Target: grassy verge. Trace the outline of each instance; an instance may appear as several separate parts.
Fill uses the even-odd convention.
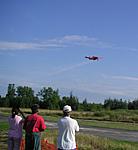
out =
[[[105,111],[93,112],[72,112],[71,116],[76,119],[78,120],[80,126],[87,126],[92,127],[92,126],[96,127],[113,128],[120,129],[133,130],[137,130],[138,132],[138,124],[136,121],[136,120],[138,117],[138,111],[126,110],[125,110],[107,111],[109,110]],[[60,117],[62,116],[62,111],[58,110],[52,110],[40,109],[40,113],[44,118],[46,121],[57,122]],[[1,113],[6,116],[7,116],[10,114],[11,108],[0,108],[0,113]],[[28,107],[28,109],[22,109],[23,113],[24,111],[26,115],[29,113],[31,113],[31,111]],[[135,117],[135,121],[132,121],[132,117],[134,119]],[[121,120],[126,120],[124,121],[119,121]]]
[[[77,120],[80,126],[93,127],[109,128],[121,129],[128,130],[133,130],[138,131],[138,124],[136,123],[119,122],[105,121],[89,120],[78,119]],[[47,121],[53,122],[57,122],[60,117],[58,116],[44,116],[44,119]]]
[[[103,138],[95,136],[79,133],[76,134],[76,139],[79,150],[137,150],[138,144],[138,143],[134,142],[129,142],[113,140],[105,138]],[[7,139],[8,123],[6,122],[1,122],[0,125],[0,149],[3,150],[7,149]],[[50,144],[51,143],[52,143],[56,145],[58,132],[56,129],[46,129],[45,132],[42,133],[42,138],[48,140]]]
[[[138,144],[138,143],[134,142],[129,142],[113,140],[107,138],[103,138],[96,136],[89,135],[87,134],[77,133],[76,136],[76,140],[78,147],[79,150],[137,150]],[[52,143],[56,145],[57,137],[57,135],[58,133],[56,129],[53,130],[52,128],[52,132],[50,129],[46,131],[43,134],[43,138],[47,139],[50,143]]]
[[[7,142],[8,134],[7,136],[8,127],[8,123],[6,122],[0,122],[0,150],[6,150],[7,148]]]
[[[83,120],[78,120],[79,124],[82,126],[86,126],[93,127],[91,126],[95,127],[110,128],[120,129],[129,130],[133,130],[138,131],[138,124],[134,123],[130,123],[120,122],[104,121],[99,121],[93,120],[89,121]]]

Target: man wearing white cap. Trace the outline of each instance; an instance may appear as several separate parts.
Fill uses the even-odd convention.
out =
[[[70,112],[72,111],[71,107],[69,105],[65,105],[63,108],[63,116],[58,122],[58,131],[59,129],[58,137],[58,141],[57,146],[58,144],[58,150],[76,150],[75,132],[78,131],[79,131],[79,126],[76,120],[71,118],[70,116]]]

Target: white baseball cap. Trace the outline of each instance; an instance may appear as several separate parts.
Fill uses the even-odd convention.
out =
[[[66,112],[71,112],[72,111],[71,106],[67,105],[66,104],[63,108],[63,111]]]

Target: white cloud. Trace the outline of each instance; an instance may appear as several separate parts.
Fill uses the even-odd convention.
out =
[[[61,47],[59,48],[63,47],[78,46],[87,46],[103,48],[111,48],[112,46],[112,45],[101,41],[93,37],[84,36],[76,35],[67,35],[59,38],[49,39],[44,41],[24,42],[18,42],[12,41],[14,42],[4,41],[0,41],[0,50],[27,50],[42,49],[57,47],[55,48]]]
[[[113,79],[126,80],[134,81],[138,81],[138,77],[134,77],[126,76],[112,76]]]
[[[101,48],[110,48],[114,45],[101,41],[94,37],[90,37],[81,35],[67,35],[62,37],[49,40],[47,41],[50,42],[59,44],[63,44],[63,45],[68,47],[71,46],[87,46]]]
[[[43,78],[40,79],[42,80],[37,80],[36,78],[32,79],[31,77],[30,79],[28,78],[22,77],[22,80],[18,75],[16,76],[10,76],[10,80],[9,77],[9,76],[0,75],[0,84],[4,86],[4,85],[8,85],[9,83],[13,83],[17,86],[28,86],[33,88],[34,89],[39,90],[43,87],[45,87],[49,86],[53,88],[66,89],[68,92],[72,91],[79,94],[81,96],[82,94],[84,98],[90,95],[90,97],[94,97],[92,96],[95,95],[103,97],[113,97],[118,98],[131,97],[133,98],[137,96],[138,90],[137,90],[138,88],[133,85],[131,87],[127,86],[120,86],[120,84],[109,83],[105,81],[104,85],[103,82],[99,82],[97,83],[93,82],[93,84],[92,84],[86,80],[81,80],[81,83],[79,78],[79,80],[75,79],[63,81],[59,80],[53,82],[52,80],[47,80],[47,81]],[[50,75],[54,75],[59,74],[70,69],[74,69],[75,67],[79,67],[83,65],[85,65],[85,63],[81,63],[73,66],[68,67],[67,70],[65,69],[49,74]],[[60,92],[62,92],[61,90]],[[77,94],[76,96],[78,96]]]
[[[80,67],[86,65],[90,63],[91,62],[87,62],[85,61],[77,64],[75,64],[71,66],[67,66],[63,68],[59,69],[56,71],[48,74],[48,76],[52,76],[63,73],[64,72],[66,72]]]
[[[29,50],[40,49],[44,49],[50,47],[58,47],[60,46],[53,43],[54,44],[47,43],[49,44],[39,43],[33,43],[29,42],[31,43],[27,42],[26,43],[24,42],[9,42],[3,41],[5,42],[1,41],[0,42],[0,50]]]
[[[98,85],[95,84],[91,85],[90,85],[86,83],[84,84],[77,84],[79,85],[74,88],[75,90],[79,90],[83,92],[81,93],[85,93],[86,92],[92,95],[96,94],[97,95],[102,95],[104,97],[114,97],[118,98],[118,97],[122,98],[127,97],[136,97],[138,92],[137,88],[133,87],[130,88],[129,86],[127,87],[122,87],[121,85],[121,87],[118,85],[110,84],[112,85],[107,84],[103,84],[105,85],[99,83]]]
[[[121,50],[123,49],[135,52],[138,51],[138,49],[134,48],[131,48],[122,46],[118,46],[114,44],[102,41],[94,37],[91,37],[83,35],[66,35],[62,37],[52,38],[54,39],[49,39],[42,41],[35,40],[32,42],[18,42],[12,41],[14,42],[4,41],[0,41],[0,51],[5,50],[41,50],[47,50],[49,48],[61,48],[65,47],[80,46],[87,46],[95,48],[108,48],[112,49]]]
[[[123,75],[117,76],[110,75],[112,76],[109,75],[104,74],[100,75],[105,79],[110,79],[108,78],[118,80],[123,80],[134,81],[138,81],[138,77],[126,76],[121,76]]]

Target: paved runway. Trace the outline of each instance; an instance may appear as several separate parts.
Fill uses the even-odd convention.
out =
[[[81,132],[97,136],[109,138],[114,139],[126,141],[129,141],[138,142],[138,131],[131,131],[119,129],[113,129],[105,128],[89,127],[80,127],[80,132]],[[57,128],[57,124],[52,122],[46,122],[47,127],[50,128]],[[6,121],[7,119],[8,118],[0,114],[0,121]]]
[[[90,128],[86,127],[80,127],[80,132],[81,132],[97,136],[109,138],[114,139],[126,141],[138,142],[138,131],[131,131],[120,129],[113,129],[105,128],[89,127]],[[50,122],[46,122],[47,127],[52,128],[57,128],[57,124],[55,123]]]

